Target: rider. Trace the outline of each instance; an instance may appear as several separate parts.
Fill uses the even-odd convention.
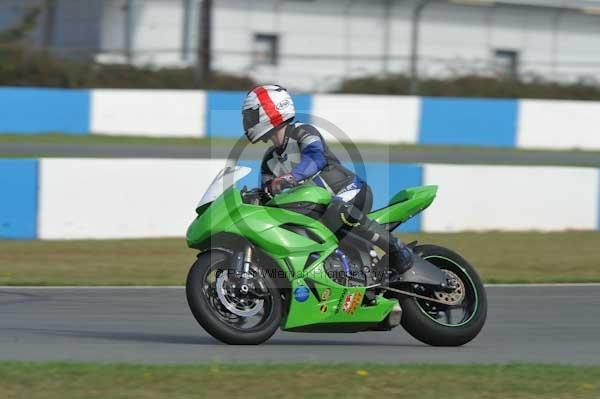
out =
[[[257,87],[248,93],[242,107],[243,126],[248,140],[253,144],[260,140],[264,142],[271,140],[273,145],[266,152],[261,165],[261,179],[263,187],[273,196],[285,189],[310,181],[328,190],[333,197],[322,218],[323,223],[335,233],[343,227],[368,240],[388,253],[391,267],[402,274],[411,268],[416,258],[409,248],[378,223],[369,219],[366,215],[370,210],[372,203],[372,194],[368,185],[351,171],[344,167],[330,150],[316,127],[309,124],[294,123],[295,109],[292,98],[283,87],[276,85],[267,85]]]

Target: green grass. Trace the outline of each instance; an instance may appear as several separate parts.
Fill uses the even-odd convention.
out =
[[[0,240],[0,285],[183,285],[188,270],[195,258],[195,251],[186,247],[185,239],[175,239],[55,241],[22,241]],[[434,234],[413,234],[400,236],[406,241],[417,239],[421,242],[443,245],[458,251],[476,267],[487,283],[527,283],[600,282],[600,232],[524,233],[489,232],[484,233]]]
[[[73,135],[57,133],[51,133],[49,134],[33,134],[29,135],[17,134],[0,134],[0,144],[7,143],[28,143],[51,144],[139,144],[165,145],[198,146],[217,145],[221,144],[226,145],[232,145],[236,140],[224,138],[199,138],[157,137],[131,136],[121,135],[117,136],[107,135]]]
[[[142,399],[163,398],[287,398],[397,398],[416,398],[475,399],[512,398],[517,399],[540,398],[598,398],[600,394],[600,367],[585,367],[517,364],[497,366],[395,365],[391,366],[363,364],[327,365],[310,364],[288,365],[228,365],[222,364],[179,366],[102,365],[68,363],[38,363],[0,362],[0,391],[3,399],[134,398]]]
[[[50,134],[34,134],[30,135],[14,134],[0,134],[0,145],[4,143],[28,143],[51,144],[112,144],[131,145],[135,144],[165,146],[194,146],[201,147],[206,146],[229,147],[235,144],[237,140],[229,138],[194,138],[160,137],[96,135],[73,135],[57,133]],[[537,153],[541,152],[560,153],[587,153],[600,155],[600,151],[564,150],[538,150],[497,147],[447,146],[429,146],[405,144],[355,143],[362,148],[367,148],[387,150],[445,152],[449,151],[467,153],[477,152],[482,153]],[[333,142],[331,147],[340,148],[342,144]],[[3,155],[0,147],[0,157],[10,157],[10,155]],[[32,154],[33,157],[41,154]]]
[[[400,235],[405,241],[414,239],[424,243],[438,244],[452,249],[463,255],[480,273],[487,283],[535,283],[600,282],[600,232],[573,232],[548,233],[532,232],[497,232]]]

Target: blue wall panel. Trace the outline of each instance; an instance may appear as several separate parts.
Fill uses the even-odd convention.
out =
[[[14,160],[6,159],[0,161],[0,238],[23,239],[36,239],[37,233],[38,161],[24,159]]]
[[[210,91],[207,93],[206,128],[206,136],[211,137],[223,137],[238,138],[244,135],[241,118],[241,106],[247,93],[245,92],[223,91]],[[311,112],[312,101],[310,95],[294,95],[293,98],[298,116],[297,120],[301,122],[305,122],[309,120],[307,115]]]
[[[292,95],[292,96],[296,110],[296,121],[303,123],[311,123],[312,103],[312,96],[307,94],[300,94],[298,95]]]
[[[17,133],[30,134],[54,132],[72,134],[88,134],[90,129],[90,92],[86,90],[76,90],[29,88],[0,88],[0,133]]]
[[[430,98],[422,97],[419,134],[419,143],[429,145],[455,145],[501,147],[512,147],[516,145],[518,101],[514,100],[491,100],[456,98]]]
[[[364,168],[354,167],[350,164],[345,164],[346,167],[356,171],[357,174],[367,181],[373,192],[373,210],[385,207],[391,197],[400,191],[406,188],[422,185],[422,167],[417,165],[402,164],[394,163],[379,163],[369,162],[364,164]],[[421,230],[421,216],[417,215],[399,228],[398,231],[415,232]]]

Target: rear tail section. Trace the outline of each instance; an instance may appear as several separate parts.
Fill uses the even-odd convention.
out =
[[[374,220],[385,226],[391,231],[417,214],[429,207],[436,197],[438,186],[423,186],[419,187],[408,188],[396,194],[390,201],[388,206],[372,212],[368,215],[370,219]]]

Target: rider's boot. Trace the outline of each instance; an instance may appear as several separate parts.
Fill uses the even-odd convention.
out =
[[[392,234],[377,222],[367,219],[365,235],[371,234],[374,237],[369,240],[377,246],[383,249],[387,254],[389,261],[388,263],[391,270],[393,270],[398,274],[403,274],[413,267],[416,258],[413,252],[407,245]]]
[[[352,204],[344,202],[340,200],[334,200],[328,207],[323,217],[323,223],[334,232],[339,231],[342,227],[373,243],[387,253],[389,260],[389,267],[401,275],[412,268],[416,258],[411,249],[404,243],[391,234],[387,229],[375,221],[371,220]]]

